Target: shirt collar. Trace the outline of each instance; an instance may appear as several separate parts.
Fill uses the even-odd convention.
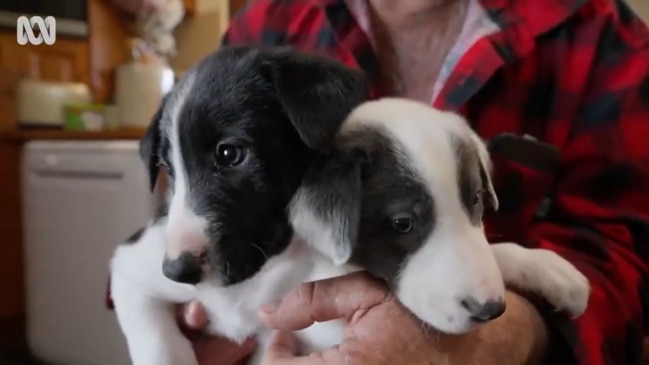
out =
[[[545,0],[541,1],[531,0],[480,0],[481,3],[495,21],[504,28],[517,24],[524,24],[530,31],[535,36],[546,32],[563,22],[578,11],[588,0]]]
[[[526,32],[533,36],[537,36],[550,30],[563,22],[578,11],[588,0],[479,0],[494,22],[498,24],[503,31],[507,32],[509,28],[525,28]],[[346,0],[314,0],[320,5],[324,7],[335,6],[345,6]]]

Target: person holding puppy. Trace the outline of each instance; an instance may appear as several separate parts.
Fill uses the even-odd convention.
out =
[[[483,138],[489,139],[505,132],[529,135],[560,150],[559,166],[551,172],[540,172],[503,156],[494,162],[502,209],[486,218],[487,235],[495,242],[512,241],[526,246],[551,249],[569,260],[589,278],[593,290],[587,312],[576,321],[548,310],[532,296],[511,291],[507,295],[507,309],[501,317],[459,337],[443,335],[424,329],[394,298],[381,283],[361,273],[303,285],[280,302],[263,307],[259,313],[269,326],[281,330],[267,354],[265,365],[336,364],[450,364],[513,365],[549,362],[585,365],[639,364],[648,313],[649,255],[649,145],[645,140],[649,133],[649,30],[623,1],[603,0],[532,1],[528,0],[253,0],[233,19],[222,44],[290,45],[303,51],[325,54],[365,71],[373,86],[372,96],[397,95],[429,103],[438,108],[462,113]],[[332,350],[300,357],[291,331],[302,329],[312,322],[346,317],[349,321],[344,342]],[[233,365],[241,362],[254,347],[252,340],[239,347],[218,338],[200,338],[194,343],[202,365]],[[196,330],[207,325],[199,303],[189,303],[179,312],[181,325]]]

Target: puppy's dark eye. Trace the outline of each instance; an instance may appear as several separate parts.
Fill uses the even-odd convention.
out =
[[[217,165],[225,167],[231,167],[236,166],[242,163],[246,159],[247,150],[243,147],[239,145],[231,144],[227,144],[223,143],[218,145],[216,149],[215,156]]]
[[[392,220],[392,228],[397,232],[401,234],[405,234],[411,232],[414,227],[414,220],[410,218],[406,217],[399,217],[397,218]]]
[[[480,190],[474,194],[472,202],[472,205],[475,206],[479,204],[483,197],[484,191]]]

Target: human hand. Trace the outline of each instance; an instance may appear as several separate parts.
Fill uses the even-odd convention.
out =
[[[198,302],[194,301],[182,306],[178,306],[178,317],[180,328],[187,337],[192,342],[199,365],[242,365],[246,363],[247,357],[256,349],[256,344],[254,340],[250,339],[239,345],[221,337],[209,336],[205,335],[202,330],[208,325],[208,321],[207,314],[203,306]]]
[[[501,317],[477,327],[465,335],[446,335],[433,331],[408,312],[384,286],[361,272],[346,276],[305,284],[284,298],[279,304],[266,306],[260,312],[261,319],[270,327],[280,330],[273,340],[265,356],[264,365],[279,365],[346,364],[351,365],[418,364],[453,365],[459,364],[504,365],[517,365],[528,364],[541,357],[547,342],[545,325],[534,307],[522,297],[510,292],[506,294],[507,310]],[[304,356],[296,356],[298,345],[295,338],[290,332],[308,327],[316,321],[320,322],[344,317],[348,322],[342,343],[335,348]]]

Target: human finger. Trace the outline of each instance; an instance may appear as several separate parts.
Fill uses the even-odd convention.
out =
[[[262,307],[260,311],[260,316],[267,326],[278,330],[291,331],[303,329],[314,323],[343,318],[351,319],[355,313],[366,310],[385,301],[389,294],[386,288],[364,273],[354,273],[348,275],[319,281],[302,284],[299,288],[291,292],[278,303],[271,303]]]
[[[266,356],[266,361],[270,361],[285,360],[295,358],[298,353],[298,343],[294,334],[290,332],[284,332],[278,331],[273,337],[269,345]]]
[[[191,330],[199,330],[203,329],[207,326],[209,322],[208,318],[207,313],[204,307],[200,302],[196,301],[192,301],[182,305],[177,308],[177,317],[180,324],[185,327]]]
[[[336,348],[329,349],[323,352],[313,353],[306,356],[298,356],[299,347],[298,342],[294,334],[290,332],[286,332],[278,331],[273,337],[270,342],[264,357],[263,365],[338,365],[343,363],[344,357]]]

